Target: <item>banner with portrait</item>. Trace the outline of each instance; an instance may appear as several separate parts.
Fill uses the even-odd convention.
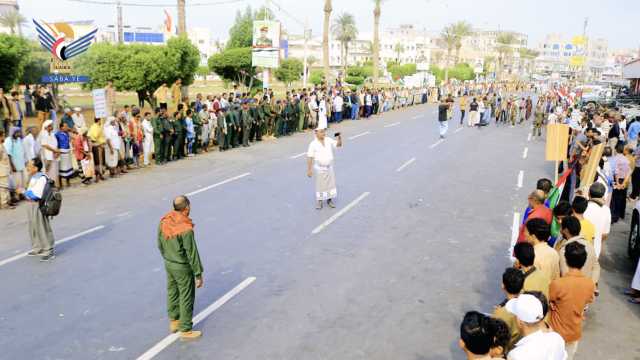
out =
[[[252,62],[252,66],[267,68],[275,68],[279,67],[280,53],[280,32],[281,28],[280,23],[276,21],[256,20],[253,24]]]

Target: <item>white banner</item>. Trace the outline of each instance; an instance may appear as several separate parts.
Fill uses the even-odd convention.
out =
[[[276,21],[265,21],[255,20],[253,26],[252,65],[257,67],[270,68],[275,68],[279,67],[280,53],[280,23]]]
[[[96,89],[92,90],[95,118],[104,118],[108,117],[107,105],[106,96],[106,91],[103,87],[103,89]]]

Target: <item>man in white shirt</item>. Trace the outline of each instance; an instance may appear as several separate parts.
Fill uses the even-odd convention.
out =
[[[558,333],[550,331],[546,331],[544,323],[544,308],[542,303],[537,296],[528,293],[524,293],[516,298],[510,300],[506,303],[505,307],[508,312],[516,316],[518,329],[523,337],[508,354],[507,360],[566,360],[568,355],[565,350],[565,341]],[[541,293],[540,297],[545,297]]]
[[[35,157],[39,155],[40,151],[39,145],[35,137],[36,128],[32,126],[27,128],[26,132],[27,134],[23,140],[23,143],[25,155],[25,159],[27,162],[32,161]]]
[[[45,120],[43,124],[42,128],[38,136],[39,136],[38,142],[41,147],[42,159],[46,175],[53,180],[59,185],[58,172],[58,165],[60,153],[57,140],[53,132],[53,120]]]
[[[87,129],[87,127],[85,119],[82,113],[82,109],[79,107],[74,107],[73,110],[72,118],[74,123],[74,127],[75,131],[79,134],[83,134],[83,130]]]
[[[335,180],[335,174],[333,168],[334,157],[333,150],[342,146],[342,140],[340,134],[336,134],[337,140],[326,137],[326,130],[322,128],[318,128],[315,132],[316,137],[309,145],[307,153],[307,176],[311,177],[315,174],[316,197],[317,203],[316,209],[322,209],[323,203],[326,199],[328,207],[336,208],[332,200],[337,196],[337,190]]]
[[[599,258],[602,250],[602,244],[607,238],[610,231],[611,221],[611,212],[608,206],[605,204],[604,197],[606,193],[606,188],[601,182],[594,182],[589,189],[589,204],[583,216],[593,224],[595,228],[594,247],[596,253],[596,257]]]
[[[343,98],[341,94],[339,92],[339,94],[335,96],[333,102],[335,115],[335,121],[339,123],[342,119],[343,103]]]

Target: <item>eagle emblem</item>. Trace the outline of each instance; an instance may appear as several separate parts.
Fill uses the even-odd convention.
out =
[[[55,23],[51,24],[33,19],[33,22],[37,31],[40,44],[52,54],[56,58],[62,61],[66,60],[85,52],[95,39],[98,29],[94,28],[90,30],[81,36],[77,36],[73,27],[66,23]]]

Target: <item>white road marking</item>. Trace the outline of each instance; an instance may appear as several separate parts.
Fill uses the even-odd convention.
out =
[[[384,125],[385,128],[388,128],[396,126],[400,124],[400,122],[394,122],[396,123],[387,124],[389,125]]]
[[[342,209],[327,220],[321,224],[312,231],[312,234],[317,234],[323,230],[328,226],[338,219],[338,218],[346,213],[350,210],[356,205],[370,194],[370,192],[365,192]]]
[[[196,325],[205,319],[215,311],[254,282],[257,278],[253,277],[249,277],[243,281],[234,288],[213,303],[193,318],[193,325]],[[179,338],[179,333],[175,333],[170,335],[169,335],[155,345],[137,358],[137,360],[149,360],[153,358]]]
[[[79,233],[59,240],[54,243],[60,244],[76,239],[80,237],[99,230],[104,228],[103,224],[98,226],[94,227]],[[19,254],[1,261],[0,262],[0,267],[5,265],[26,257],[28,252],[24,252]]]
[[[290,159],[295,159],[303,156],[307,153],[305,152],[295,155],[291,156]]]
[[[463,130],[464,128],[465,127],[460,127],[453,132],[456,133],[457,133]]]
[[[525,147],[523,153],[522,157],[524,158],[522,159],[526,159],[528,154],[528,147]]]
[[[444,139],[441,139],[435,143],[431,145],[430,144],[430,149],[432,149],[439,145],[440,144],[444,142]]]
[[[416,158],[412,158],[399,167],[399,168],[395,171],[400,172],[405,168],[414,162],[415,162]]]
[[[370,134],[370,132],[368,131],[361,133],[350,137],[347,139],[351,140],[356,139],[356,138]]]
[[[527,139],[528,142],[530,142],[532,138],[532,134],[530,133],[529,132]]]
[[[523,170],[520,170],[518,174],[517,182],[517,186],[518,188],[522,188],[523,184],[523,180],[524,172]]]
[[[239,179],[248,176],[252,174],[248,172],[243,174],[242,174],[222,181],[205,187],[191,192],[184,195],[188,196],[192,196],[197,194],[211,189],[225,184]]]
[[[418,119],[424,116],[422,115],[417,115],[412,117],[413,120]]]
[[[130,215],[131,213],[131,211],[126,211],[128,212],[121,213],[115,216],[120,217],[125,217]]]
[[[513,250],[517,241],[519,233],[520,215],[520,213],[516,212],[515,211],[513,215],[512,230],[510,246],[508,252],[508,257],[513,260]]]

